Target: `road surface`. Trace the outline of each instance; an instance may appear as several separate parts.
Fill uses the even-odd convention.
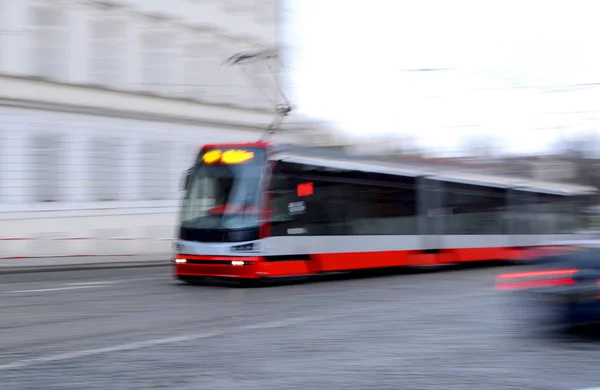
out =
[[[174,281],[166,268],[151,268],[0,275],[0,382],[3,390],[134,389],[279,389],[358,389],[365,390],[484,389],[575,390],[600,386],[600,342],[543,335],[530,328],[503,294],[493,290],[494,276],[509,269],[503,267],[332,281],[255,289],[185,286]]]

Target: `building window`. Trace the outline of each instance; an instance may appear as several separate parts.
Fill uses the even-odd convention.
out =
[[[206,96],[205,86],[202,85],[203,77],[203,68],[206,62],[201,47],[195,44],[190,44],[185,47],[185,53],[186,57],[185,62],[185,86],[182,92],[185,97],[201,100]]]
[[[159,184],[158,194],[160,199],[171,199],[175,198],[176,188],[177,184],[172,175],[174,163],[174,158],[173,154],[176,149],[173,143],[169,142],[159,142],[160,154],[156,156],[158,160],[159,168],[156,173],[157,181]]]
[[[167,145],[163,142],[157,141],[147,141],[142,146],[141,165],[141,189],[144,199],[149,200],[160,200],[169,198],[173,193],[171,186],[170,165],[171,145]]]
[[[112,87],[117,86],[121,80],[123,66],[122,65],[123,53],[124,49],[122,40],[123,34],[122,24],[116,21],[110,20],[97,20],[92,23],[91,32],[91,81],[95,84]]]
[[[92,143],[91,169],[90,173],[93,181],[92,189],[94,199],[100,201],[119,200],[121,179],[119,173],[121,171],[120,156],[121,154],[119,150],[121,146],[118,139],[104,138],[98,138]]]
[[[53,202],[61,200],[61,185],[64,171],[61,159],[61,137],[56,134],[38,134],[33,136],[32,159],[32,174],[33,198],[34,202]]]
[[[169,35],[159,32],[149,32],[144,35],[143,42],[143,62],[142,79],[144,89],[153,92],[166,92],[172,88],[174,75],[172,63],[175,59],[172,46],[172,39]]]
[[[40,77],[52,79],[59,78],[66,64],[67,33],[66,28],[66,16],[62,7],[48,6],[44,6],[40,5],[32,8],[32,23],[33,41],[32,48],[33,52],[31,58],[33,65],[33,75]]]

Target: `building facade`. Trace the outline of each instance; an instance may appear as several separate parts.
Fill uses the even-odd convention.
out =
[[[255,141],[273,117],[272,104],[245,79],[241,70],[222,65],[225,59],[239,51],[279,48],[279,0],[0,0],[0,257],[87,254],[112,254],[169,252],[177,217],[182,173],[189,166],[198,147],[206,142]],[[296,142],[289,135],[285,142]]]

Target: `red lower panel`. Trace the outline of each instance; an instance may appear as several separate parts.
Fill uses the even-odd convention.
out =
[[[521,252],[522,258],[530,258],[550,256],[557,256],[569,254],[573,251],[573,248],[566,246],[555,246],[553,247],[546,247],[532,248],[526,249]]]
[[[415,253],[409,253],[406,258],[406,263],[400,265],[413,266],[428,266],[457,263],[456,257],[453,253],[447,252],[443,252],[435,254]]]
[[[411,253],[407,253],[404,259],[405,260],[403,265],[410,266],[422,266],[435,265],[439,264],[439,254]]]
[[[260,275],[264,276],[273,277],[290,276],[305,275],[315,273],[309,267],[310,262],[301,260],[296,261],[270,262],[261,262],[259,267],[260,269]]]
[[[374,268],[394,267],[403,266],[427,266],[456,263],[460,260],[460,254],[455,251],[447,251],[435,254],[428,254],[417,251],[390,251],[388,252],[343,253],[316,255],[313,256],[320,266],[318,272],[320,272]],[[462,254],[464,258],[468,258],[474,260],[485,260],[492,257],[493,251],[480,250],[480,251],[469,253],[470,258]]]
[[[375,252],[319,254],[312,255],[310,268],[314,269],[313,273],[334,271],[405,266],[426,266],[464,262],[519,259],[537,255],[547,255],[553,252],[528,249],[508,248],[482,248],[448,249],[436,254],[429,254],[418,251],[397,251]]]
[[[312,256],[319,268],[316,272],[322,272],[359,269],[378,268],[405,266],[427,266],[452,263],[455,262],[455,255],[451,253],[428,254],[417,251],[387,251],[383,252],[345,253],[324,254],[316,255]]]
[[[265,262],[262,257],[223,257],[180,255],[177,257],[192,260],[201,260],[203,264],[184,263],[175,265],[175,273],[179,275],[198,276],[211,276],[241,278],[248,278],[290,276],[313,274],[324,272],[405,266],[426,266],[464,262],[529,258],[548,255],[556,252],[548,249],[540,250],[528,248],[521,249],[515,248],[469,248],[467,249],[448,249],[436,254],[429,254],[418,251],[398,251],[347,253],[313,254],[310,261],[296,260],[298,261]],[[241,266],[235,266],[228,263],[234,260],[242,260],[251,264]]]
[[[317,262],[318,266],[318,272],[349,270],[368,268],[375,268],[399,266],[407,264],[407,258],[410,252],[408,251],[389,251],[387,252],[378,252],[346,253],[318,254],[311,256],[312,260]]]
[[[509,248],[476,248],[454,249],[450,249],[444,252],[454,255],[456,262],[485,261],[492,260],[501,260],[511,258],[516,254]]]
[[[523,249],[513,248],[506,248],[505,251],[505,257],[500,259],[512,260],[515,260],[523,258]]]

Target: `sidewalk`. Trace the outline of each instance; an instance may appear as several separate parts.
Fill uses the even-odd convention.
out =
[[[59,271],[70,271],[92,269],[121,268],[144,267],[154,267],[167,266],[171,264],[172,254],[168,253],[166,254],[144,255],[118,256],[96,256],[74,257],[55,257],[33,258],[9,259],[0,259],[0,274],[13,273],[38,272]]]

